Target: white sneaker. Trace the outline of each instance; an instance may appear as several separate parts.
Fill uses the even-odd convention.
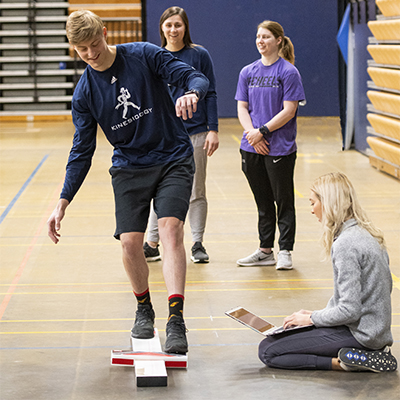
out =
[[[252,266],[266,266],[275,265],[276,261],[274,257],[273,250],[272,252],[268,254],[263,252],[259,249],[257,249],[254,253],[247,257],[242,259],[239,259],[237,262],[238,266],[245,266],[243,267]]]
[[[276,266],[276,270],[289,270],[293,268],[292,263],[292,257],[290,251],[286,250],[281,250],[278,254],[278,261]]]

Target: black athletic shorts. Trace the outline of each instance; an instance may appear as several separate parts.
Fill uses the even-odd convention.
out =
[[[130,168],[111,167],[110,171],[114,191],[116,223],[115,239],[119,239],[121,233],[134,232],[145,232],[147,227],[151,200],[154,199],[154,208],[158,218],[173,217],[185,222],[189,204],[195,168],[193,157],[192,156],[162,165],[146,168],[128,169]]]

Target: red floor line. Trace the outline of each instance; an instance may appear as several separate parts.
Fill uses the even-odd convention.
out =
[[[26,252],[24,257],[6,294],[3,300],[0,305],[0,320],[1,320],[5,312],[20,279],[33,250],[50,214],[54,208],[58,198],[64,180],[62,180],[55,190],[53,194],[49,204],[41,221]]]

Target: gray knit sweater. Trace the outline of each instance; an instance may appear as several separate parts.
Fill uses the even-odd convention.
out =
[[[378,242],[364,229],[358,226],[356,220],[352,219],[345,222],[341,231],[332,246],[331,255],[334,277],[334,293],[324,309],[313,312],[311,318],[316,327],[329,327],[343,325],[348,326],[355,339],[365,347],[376,350],[392,344],[393,340],[391,333],[391,301],[390,296],[392,288],[392,279],[389,267],[389,260],[387,252],[381,248]]]

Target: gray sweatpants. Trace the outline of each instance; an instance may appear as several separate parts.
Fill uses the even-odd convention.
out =
[[[207,152],[203,149],[208,131],[190,136],[194,150],[195,171],[188,215],[190,224],[193,242],[203,242],[203,238],[205,230],[207,216],[208,206],[206,195],[206,180]],[[152,206],[149,219],[147,241],[159,243],[158,225],[157,217]]]

